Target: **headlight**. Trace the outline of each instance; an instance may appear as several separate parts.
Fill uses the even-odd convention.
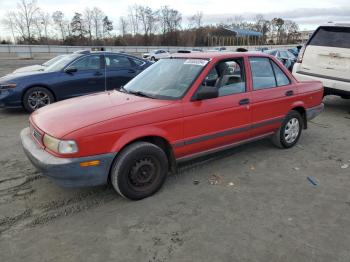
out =
[[[18,85],[17,84],[11,83],[7,84],[0,84],[0,89],[5,89],[14,88]]]
[[[78,148],[76,142],[72,140],[60,140],[51,136],[47,134],[45,134],[43,140],[44,145],[50,150],[58,153],[65,154],[70,154],[78,152]]]

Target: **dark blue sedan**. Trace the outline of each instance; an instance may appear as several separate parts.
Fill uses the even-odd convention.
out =
[[[97,52],[84,51],[86,52],[74,53],[66,56],[43,71],[10,74],[0,78],[0,107],[14,108],[15,107],[24,107],[27,111],[31,112],[41,107],[60,100],[107,90],[117,89],[124,85],[143,70],[152,64],[151,62],[132,56],[123,53]]]

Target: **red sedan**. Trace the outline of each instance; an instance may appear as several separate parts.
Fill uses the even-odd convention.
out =
[[[56,182],[64,186],[88,186],[104,184],[110,181],[118,193],[129,199],[136,200],[150,196],[160,189],[169,171],[175,171],[177,162],[270,136],[274,144],[281,148],[290,148],[296,144],[303,129],[307,129],[307,121],[323,111],[323,88],[320,82],[298,82],[278,60],[265,54],[249,53],[214,53],[203,53],[180,54],[157,62],[120,89],[67,100],[47,106],[34,112],[30,118],[30,127],[21,131],[21,138],[24,149],[31,162],[44,174]]]

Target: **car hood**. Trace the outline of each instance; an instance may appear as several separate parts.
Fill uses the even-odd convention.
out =
[[[31,116],[31,122],[42,131],[57,138],[61,138],[70,133],[93,124],[120,117],[165,106],[167,106],[175,101],[162,100],[146,98],[127,94],[116,91],[109,91],[70,99],[49,105],[34,112]]]
[[[29,66],[23,67],[17,69],[12,72],[15,73],[20,73],[27,72],[38,71],[42,71],[45,67],[46,66],[38,65],[33,65]]]
[[[8,83],[12,81],[14,82],[18,82],[22,80],[28,81],[26,80],[30,79],[39,78],[45,77],[48,77],[49,74],[52,74],[56,72],[33,71],[29,71],[27,72],[12,73],[0,78],[0,83]]]

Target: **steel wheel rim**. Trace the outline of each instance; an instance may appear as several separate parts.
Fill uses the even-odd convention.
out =
[[[49,95],[43,91],[35,91],[29,94],[28,101],[29,107],[34,110],[36,110],[51,103]]]
[[[299,121],[297,118],[291,118],[287,123],[285,126],[284,131],[284,138],[286,142],[290,144],[294,142],[298,138],[300,130],[300,126]]]
[[[160,175],[160,165],[159,161],[152,156],[145,156],[135,161],[131,167],[128,172],[128,182],[131,188],[136,191],[142,192],[148,190],[153,187],[154,183],[159,179]]]

